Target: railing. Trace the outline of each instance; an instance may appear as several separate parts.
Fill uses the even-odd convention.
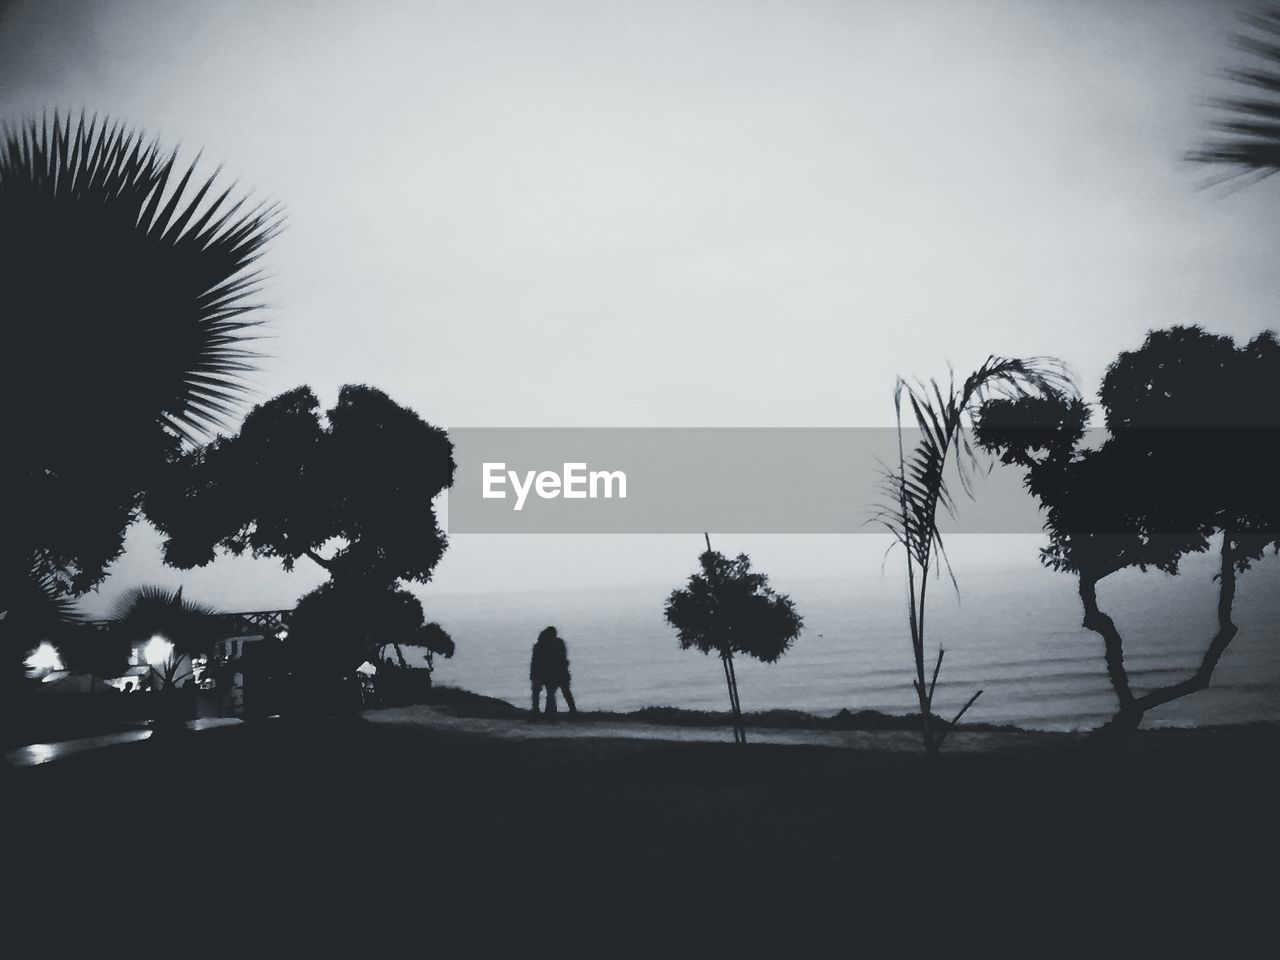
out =
[[[287,629],[292,610],[284,609],[220,613],[214,614],[212,618],[227,630],[223,637],[229,638],[257,635],[273,637],[278,635],[281,631]],[[107,629],[114,621],[102,619],[87,621],[87,625],[99,629]]]

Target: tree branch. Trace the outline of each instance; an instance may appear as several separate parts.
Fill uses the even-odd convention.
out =
[[[309,548],[304,551],[304,555],[306,556],[328,571],[332,571],[333,567],[333,561],[325,558],[321,556],[313,550]]]
[[[929,687],[927,700],[930,707],[931,706],[944,654],[944,650],[940,647]]]
[[[1224,531],[1219,573],[1220,585],[1217,613],[1219,628],[1206,650],[1199,666],[1191,676],[1181,682],[1151,691],[1136,699],[1132,709],[1143,712],[1208,687],[1213,673],[1227,647],[1238,632],[1238,628],[1231,619],[1236,590],[1236,575],[1234,553],[1231,543],[1232,535]]]
[[[1104,741],[1116,746],[1129,733],[1135,730],[1148,710],[1207,688],[1217,664],[1238,630],[1231,618],[1236,589],[1236,574],[1232,533],[1224,530],[1220,564],[1220,587],[1217,611],[1219,627],[1203,656],[1200,665],[1192,675],[1183,681],[1150,691],[1135,699],[1131,697],[1128,703],[1124,703],[1114,718],[1094,733],[1102,735]]]
[[[983,690],[979,689],[960,710],[955,716],[947,727],[943,729],[936,742],[936,746],[940,747],[947,735],[959,722],[964,715],[982,694]]]

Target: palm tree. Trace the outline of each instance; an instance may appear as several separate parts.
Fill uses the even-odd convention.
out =
[[[140,496],[158,469],[182,442],[197,440],[227,416],[247,389],[242,376],[252,367],[259,274],[254,265],[281,223],[277,207],[232,199],[232,188],[214,189],[219,174],[196,180],[196,164],[179,166],[177,157],[120,124],[81,115],[77,122],[56,115],[0,129],[0,289],[6,314],[6,373],[0,380],[0,423],[6,503],[4,544],[0,551],[0,613],[28,591],[26,582],[54,583],[58,595],[75,596],[94,586],[122,548],[124,530],[137,515]]]
[[[886,467],[882,487],[884,501],[876,510],[873,519],[888,530],[907,555],[908,619],[914,664],[913,683],[919,702],[922,741],[929,756],[936,755],[947,732],[957,723],[983,692],[974,693],[941,733],[931,726],[931,711],[944,652],[940,645],[930,678],[926,681],[926,603],[930,574],[937,576],[944,566],[958,592],[958,585],[948,563],[939,527],[939,506],[953,517],[957,506],[947,483],[948,466],[957,474],[966,493],[972,494],[972,477],[978,459],[970,441],[973,411],[991,395],[1018,396],[1061,393],[1073,388],[1064,364],[1053,358],[1008,359],[991,356],[958,387],[952,375],[945,394],[936,380],[912,385],[899,376],[895,386],[894,399],[898,438],[898,461],[895,467]],[[909,405],[920,435],[916,445],[908,452],[904,435],[903,397]]]
[[[1236,44],[1249,58],[1247,63],[1227,70],[1224,75],[1234,84],[1234,93],[1210,100],[1218,114],[1210,124],[1211,133],[1202,145],[1188,154],[1189,160],[1229,168],[1221,179],[1228,180],[1239,178],[1262,179],[1280,170],[1280,4],[1267,4],[1254,11],[1240,16],[1245,28],[1235,39]]]
[[[175,591],[155,586],[144,586],[130,591],[118,600],[113,611],[111,630],[114,636],[127,642],[131,648],[141,645],[151,670],[161,682],[161,689],[172,689],[182,677],[184,664],[189,666],[192,658],[207,651],[220,632],[218,614],[211,608],[184,598],[182,587]]]

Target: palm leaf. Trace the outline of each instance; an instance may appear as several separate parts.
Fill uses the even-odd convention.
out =
[[[1235,46],[1253,62],[1225,71],[1225,77],[1236,89],[1231,95],[1210,99],[1216,114],[1209,124],[1210,133],[1200,147],[1187,153],[1192,162],[1228,167],[1222,181],[1245,177],[1264,178],[1280,170],[1280,6],[1269,4],[1256,12],[1242,16],[1243,30],[1235,37]]]
[[[48,395],[53,417],[83,418],[89,411],[159,423],[179,436],[195,440],[225,420],[247,389],[242,376],[253,367],[260,274],[255,267],[264,248],[282,224],[278,207],[231,199],[233,188],[216,189],[219,173],[197,180],[198,160],[180,167],[176,152],[163,155],[158,145],[117,123],[81,115],[77,122],[57,114],[0,131],[0,283],[5,291],[11,355],[23,357],[3,389],[2,402]]]
[[[939,508],[952,517],[958,509],[947,480],[948,468],[957,475],[966,494],[972,496],[972,477],[979,460],[969,437],[969,418],[976,406],[991,396],[1016,396],[1062,392],[1072,388],[1071,376],[1062,363],[1052,358],[1007,359],[991,356],[958,387],[952,375],[945,392],[938,381],[913,385],[900,378],[894,389],[901,450],[898,468],[885,470],[881,488],[884,501],[873,515],[876,522],[890,530],[925,574],[934,569],[935,554],[946,562],[939,526]],[[904,394],[919,435],[915,445],[907,452],[903,438],[902,401]]]
[[[175,591],[156,586],[143,586],[129,591],[117,600],[112,611],[112,633],[132,643],[139,643],[159,634],[174,644],[179,653],[203,652],[210,641],[222,632],[218,613],[211,607],[184,598],[182,587]]]

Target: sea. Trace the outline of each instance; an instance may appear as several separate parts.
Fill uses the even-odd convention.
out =
[[[531,645],[541,628],[554,624],[568,644],[578,709],[626,711],[654,705],[718,711],[729,707],[723,674],[715,658],[681,648],[662,611],[670,586],[654,585],[531,593],[463,593],[432,598],[428,613],[451,633],[458,647],[453,659],[437,661],[436,681],[524,705],[529,701],[528,664]],[[1114,712],[1116,700],[1105,673],[1101,638],[1082,627],[1075,578],[1028,564],[1018,568],[964,572],[957,594],[946,578],[931,582],[927,626],[930,670],[940,644],[945,652],[933,708],[948,719],[977,691],[982,691],[965,722],[1012,725],[1027,729],[1070,731],[1096,727]],[[775,665],[737,659],[738,682],[744,711],[784,708],[831,716],[842,709],[910,713],[916,709],[904,587],[895,576],[870,574],[860,577],[773,584],[791,596],[804,618],[804,630],[790,651]],[[1216,629],[1214,557],[1200,556],[1188,560],[1179,576],[1129,570],[1105,579],[1099,587],[1100,606],[1112,615],[1126,641],[1126,663],[1137,692],[1183,679],[1194,670]],[[1280,720],[1280,561],[1269,558],[1240,577],[1234,617],[1240,631],[1217,666],[1210,688],[1149,712],[1145,726],[1184,727]]]

